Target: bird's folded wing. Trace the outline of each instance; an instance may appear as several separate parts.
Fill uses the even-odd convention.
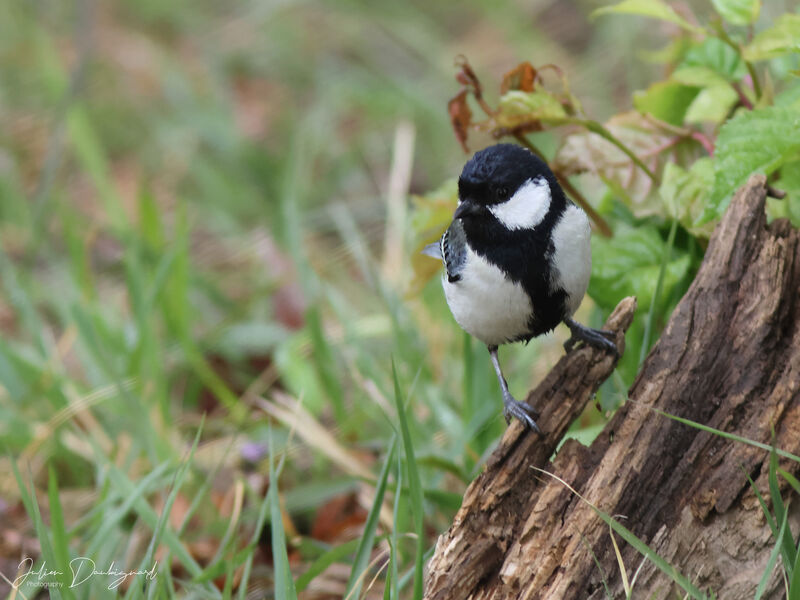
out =
[[[442,237],[441,248],[449,282],[455,282],[461,279],[461,273],[466,263],[467,255],[467,244],[465,231],[461,220],[455,220],[450,226]]]

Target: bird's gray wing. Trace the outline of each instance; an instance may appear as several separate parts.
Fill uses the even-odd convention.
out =
[[[445,264],[448,281],[452,283],[460,280],[462,272],[466,263],[467,255],[467,244],[465,231],[462,223],[460,219],[456,219],[445,232],[441,239],[440,246],[441,253]]]

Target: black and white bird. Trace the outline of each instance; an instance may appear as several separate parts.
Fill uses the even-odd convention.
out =
[[[502,344],[529,340],[550,331],[563,321],[569,327],[572,338],[564,345],[568,351],[579,340],[617,354],[612,333],[583,326],[571,318],[581,303],[588,285],[591,267],[590,226],[585,211],[569,201],[546,163],[525,148],[509,144],[498,144],[477,152],[465,165],[458,181],[458,203],[452,222],[439,241],[426,247],[423,252],[443,261],[446,270],[442,280],[447,303],[457,323],[466,331],[486,344],[502,391],[506,422],[515,417],[532,430],[540,432],[534,420],[539,415],[530,404],[517,401],[510,393],[499,363],[497,349]]]

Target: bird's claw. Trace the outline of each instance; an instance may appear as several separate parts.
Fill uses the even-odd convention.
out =
[[[571,351],[577,342],[583,342],[598,349],[610,351],[617,358],[619,358],[619,351],[615,342],[616,338],[616,332],[589,328],[569,319],[565,321],[571,332],[571,337],[564,343],[564,347],[567,352]]]
[[[503,401],[504,405],[504,409],[503,413],[507,424],[510,424],[511,418],[515,417],[527,428],[541,435],[541,431],[534,420],[540,416],[537,410],[530,405],[516,400],[510,394],[504,395]]]

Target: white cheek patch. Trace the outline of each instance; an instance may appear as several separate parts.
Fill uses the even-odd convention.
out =
[[[531,229],[538,225],[545,217],[550,207],[551,197],[550,187],[546,179],[541,177],[527,181],[516,191],[512,197],[502,203],[489,206],[490,212],[507,228],[511,230],[526,229]]]

